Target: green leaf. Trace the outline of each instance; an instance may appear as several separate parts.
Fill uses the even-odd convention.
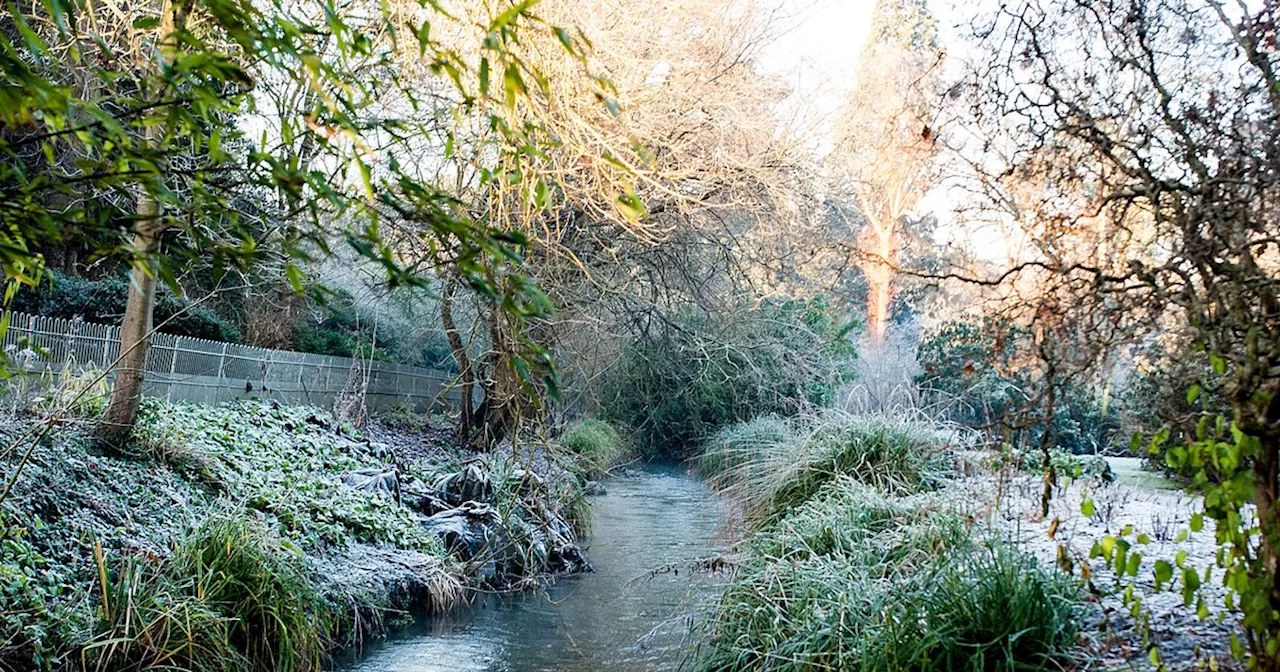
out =
[[[1183,587],[1182,592],[1184,599],[1184,606],[1190,606],[1193,602],[1201,585],[1200,577],[1197,572],[1190,568],[1183,569]]]
[[[1129,554],[1125,569],[1125,573],[1132,577],[1136,577],[1140,568],[1142,560],[1142,555],[1136,551]]]
[[[159,26],[159,18],[154,16],[143,16],[136,19],[132,22],[132,27],[139,30],[146,30],[155,28]]]
[[[517,64],[509,64],[504,72],[504,87],[506,94],[506,104],[508,108],[514,108],[517,97],[527,93],[527,89]]]
[[[1203,515],[1200,513],[1196,513],[1191,517],[1189,526],[1192,532],[1198,533],[1203,529],[1204,523]]]
[[[1187,391],[1187,403],[1192,404],[1200,397],[1202,390],[1201,386],[1197,384],[1193,384]]]
[[[370,167],[361,158],[356,158],[355,163],[357,167],[367,199],[371,203],[376,202],[376,195],[372,181]]]
[[[487,31],[491,33],[500,30],[510,25],[521,15],[537,4],[538,0],[525,0],[511,7],[497,16],[490,24]]]
[[[295,292],[300,295],[304,293],[305,276],[299,267],[295,264],[290,263],[286,265],[286,273],[288,281]]]
[[[617,200],[617,204],[620,211],[626,218],[632,221],[638,221],[646,214],[646,210],[640,198],[633,191],[629,191],[620,195]]]
[[[483,57],[480,62],[478,75],[481,94],[487,97],[489,93],[490,65],[489,61],[487,57]]]
[[[1231,632],[1229,639],[1229,647],[1233,658],[1237,660],[1244,660],[1246,653],[1246,648],[1235,632]]]
[[[1081,505],[1081,511],[1082,515],[1089,517],[1093,516],[1095,512],[1094,502],[1092,498],[1086,498]]]
[[[1154,564],[1154,576],[1158,586],[1172,580],[1174,567],[1168,561],[1161,559],[1157,559]]]
[[[553,28],[553,31],[566,51],[571,55],[576,55],[575,49],[572,38],[564,28],[558,26]]]

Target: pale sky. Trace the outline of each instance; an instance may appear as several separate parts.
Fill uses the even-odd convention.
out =
[[[760,63],[765,71],[782,77],[794,87],[795,93],[786,106],[786,113],[802,120],[798,127],[808,129],[817,139],[815,147],[825,150],[825,138],[835,113],[856,81],[859,56],[868,33],[876,0],[781,0],[780,34],[761,54]],[[973,230],[957,221],[954,203],[956,193],[945,186],[929,192],[916,209],[918,214],[934,214],[940,221],[939,239],[971,247],[982,258],[1001,259],[1006,253],[1006,243],[992,230]],[[937,19],[943,48],[954,58],[963,45],[956,38],[954,26],[964,12],[963,0],[930,0],[930,9]],[[989,0],[974,0],[979,4]]]
[[[868,31],[875,0],[782,0],[778,37],[762,51],[760,62],[765,71],[782,77],[794,87],[795,92],[788,111],[803,117],[815,125],[826,125],[854,82],[860,53]]]

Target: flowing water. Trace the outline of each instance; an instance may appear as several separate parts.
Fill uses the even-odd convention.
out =
[[[554,670],[623,672],[678,669],[695,645],[699,618],[722,588],[724,577],[691,570],[694,560],[715,555],[725,547],[716,530],[724,514],[719,503],[698,480],[673,467],[648,467],[641,473],[606,481],[607,494],[593,497],[594,532],[586,547],[596,572],[564,578],[541,593],[480,596],[471,605],[431,619],[365,649],[364,655],[349,668],[361,672],[513,672]]]

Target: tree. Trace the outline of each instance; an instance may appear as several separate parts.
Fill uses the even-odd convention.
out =
[[[117,441],[131,427],[144,361],[156,280],[173,285],[183,263],[206,264],[216,279],[245,266],[272,244],[293,261],[285,271],[296,291],[304,284],[300,262],[329,253],[333,241],[344,241],[383,271],[390,286],[428,283],[421,269],[447,267],[472,288],[500,298],[500,308],[517,313],[541,312],[543,304],[530,284],[513,279],[520,266],[518,233],[492,229],[469,212],[446,187],[420,179],[412,165],[414,140],[428,131],[418,113],[426,107],[430,122],[440,116],[442,99],[417,97],[424,70],[457,92],[444,107],[468,114],[477,109],[494,129],[487,158],[498,164],[516,154],[538,155],[541,138],[530,125],[505,122],[526,90],[511,83],[543,79],[514,50],[522,30],[567,34],[532,17],[528,4],[498,4],[483,18],[484,40],[472,44],[509,82],[500,92],[487,88],[488,72],[434,36],[453,19],[431,2],[337,7],[328,4],[256,3],[237,0],[165,4],[160,15],[144,4],[116,13],[96,4],[52,0],[33,7],[11,6],[0,36],[0,155],[0,216],[6,227],[0,253],[9,282],[35,284],[44,261],[33,249],[75,236],[103,242],[94,254],[127,258],[134,271],[118,380],[103,428],[104,437]],[[289,111],[277,109],[279,124],[255,139],[245,129],[262,101],[253,90],[263,80],[290,81],[309,92]],[[428,255],[406,265],[383,235],[384,225],[412,223]],[[375,105],[385,95],[403,104],[393,112]],[[565,37],[562,45],[580,59],[574,40]],[[409,65],[400,56],[411,51],[417,58]]]
[[[108,403],[100,424],[100,432],[109,439],[117,441],[131,430],[142,394],[146,359],[153,326],[157,278],[157,270],[153,257],[158,250],[161,235],[169,225],[161,216],[161,205],[156,196],[144,188],[139,190],[132,233],[130,282],[126,307],[121,326],[120,354]],[[162,0],[155,59],[146,78],[157,80],[152,86],[163,88],[163,72],[170,67],[178,55],[180,35],[186,30],[186,22],[193,5],[192,0]],[[144,123],[144,149],[158,153],[163,139],[161,125]]]
[[[1031,273],[1069,289],[1076,313],[1097,310],[1108,326],[1098,338],[1087,328],[1075,336],[1087,343],[1133,341],[1174,314],[1185,321],[1195,342],[1206,351],[1232,409],[1228,419],[1205,414],[1190,445],[1168,448],[1169,463],[1186,470],[1205,491],[1204,517],[1215,521],[1223,579],[1243,614],[1246,638],[1231,647],[1257,669],[1280,670],[1280,361],[1280,209],[1280,91],[1274,42],[1278,8],[1273,4],[1229,6],[1217,0],[1117,0],[1053,3],[1031,0],[1009,4],[974,24],[986,52],[967,80],[967,99],[982,143],[974,162],[989,185],[1020,172],[1027,179],[1026,212],[1040,223],[1034,233],[1042,253],[1011,268],[1005,278]],[[1085,232],[1103,249],[1125,250],[1095,259],[1053,253]],[[1200,580],[1186,567],[1179,582],[1192,598]],[[1161,433],[1151,439],[1157,449],[1168,435]],[[1187,397],[1195,401],[1201,390],[1192,385]]]
[[[516,420],[540,413],[516,368],[527,363],[512,355],[539,346],[556,353],[581,383],[597,374],[591,367],[612,365],[623,342],[676,305],[688,301],[734,303],[723,292],[730,249],[754,220],[766,218],[792,161],[769,106],[783,93],[776,83],[756,72],[752,61],[769,23],[755,4],[722,0],[614,1],[584,16],[578,3],[558,0],[540,3],[537,10],[546,21],[578,25],[581,45],[590,44],[589,68],[598,78],[596,87],[575,87],[561,74],[574,63],[548,34],[523,42],[519,53],[549,77],[535,85],[517,107],[517,117],[555,137],[533,166],[514,160],[495,168],[486,160],[492,127],[468,118],[440,126],[432,140],[437,154],[447,157],[436,179],[453,181],[476,216],[530,240],[525,259],[557,314],[527,319],[491,309],[487,295],[468,296],[444,278],[443,320],[459,365],[459,385],[480,390],[482,402],[459,424],[463,439],[480,449],[509,434]],[[465,304],[479,317],[470,328],[454,322]]]
[[[849,256],[862,272],[867,284],[866,307],[868,332],[874,344],[883,342],[895,293],[895,272],[904,243],[906,220],[933,183],[930,169],[936,152],[933,112],[938,102],[941,58],[934,22],[924,0],[879,0],[873,17],[872,27],[861,57],[856,83],[837,125],[837,146],[829,158],[837,193],[848,199],[856,217],[847,223],[858,231]]]

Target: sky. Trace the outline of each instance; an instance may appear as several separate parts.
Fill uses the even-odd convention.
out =
[[[796,91],[786,105],[787,114],[803,119],[799,128],[807,128],[819,138],[816,146],[820,151],[829,146],[825,136],[836,113],[856,81],[858,62],[877,0],[781,0],[780,27],[778,37],[762,51],[759,62],[764,71],[783,77]],[[994,229],[976,229],[962,224],[958,219],[955,204],[956,192],[946,187],[940,187],[928,193],[917,208],[919,214],[932,214],[939,219],[939,242],[950,242],[971,248],[979,257],[995,261],[1002,260],[1008,252],[1006,242]],[[937,18],[943,46],[953,57],[960,45],[954,33],[961,4],[955,0],[930,1],[930,9]]]
[[[779,32],[775,40],[762,51],[759,63],[763,69],[788,81],[795,88],[788,110],[819,126],[828,123],[855,81],[859,55],[868,32],[876,0],[782,0],[779,15]]]

